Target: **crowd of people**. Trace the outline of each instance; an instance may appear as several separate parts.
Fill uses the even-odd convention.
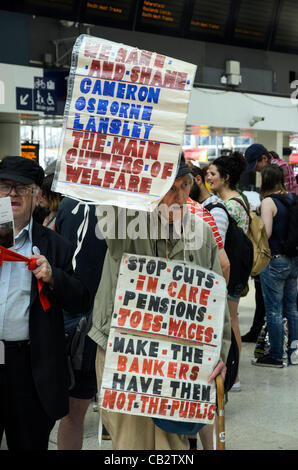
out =
[[[297,245],[297,202],[298,186],[291,167],[276,154],[260,144],[252,144],[244,154],[237,152],[221,156],[203,169],[195,162],[185,159],[182,151],[174,184],[159,203],[169,210],[159,214],[157,239],[117,238],[105,232],[105,240],[97,233],[103,212],[96,214],[94,205],[89,206],[52,192],[53,170],[46,172],[36,163],[23,157],[7,156],[0,161],[0,197],[10,197],[15,229],[14,252],[29,260],[22,263],[3,260],[0,270],[1,299],[0,308],[0,339],[5,345],[5,363],[0,365],[0,444],[5,431],[8,448],[14,450],[44,450],[48,448],[49,437],[56,421],[60,420],[58,432],[58,449],[82,449],[84,421],[88,407],[100,389],[112,316],[119,268],[123,253],[138,254],[184,261],[213,271],[223,276],[228,286],[220,358],[208,380],[212,381],[219,375],[225,378],[232,333],[235,337],[240,356],[242,341],[256,342],[263,326],[267,325],[269,350],[252,362],[254,366],[279,368],[298,364],[298,322],[297,299],[298,256]],[[246,235],[249,231],[250,207],[248,199],[238,187],[241,176],[247,171],[259,171],[261,176],[259,215],[264,224],[271,252],[267,265],[255,279],[256,295],[256,310],[251,330],[241,338],[239,324],[238,307],[246,289],[237,289],[229,282],[234,262],[225,248],[231,217]],[[113,450],[186,450],[195,445],[189,435],[167,432],[147,416],[101,411],[105,437],[111,438]],[[186,249],[186,232],[176,238],[177,223],[182,224],[186,213],[190,220],[190,227],[200,227],[201,245]],[[213,449],[213,425],[205,425],[198,431],[204,449]],[[240,373],[238,369],[231,392],[241,392]],[[286,365],[284,358],[284,320],[287,324]],[[144,226],[150,226],[149,213],[140,213]],[[42,301],[42,296],[47,297],[47,306]],[[115,208],[118,217],[121,209]],[[131,221],[127,215],[126,225]]]

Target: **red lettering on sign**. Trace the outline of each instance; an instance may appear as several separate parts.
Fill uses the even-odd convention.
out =
[[[194,323],[187,324],[187,321],[183,320],[178,320],[171,318],[169,319],[168,334],[169,336],[173,336],[179,338],[194,340],[194,339],[199,342],[204,342],[208,343],[212,341],[212,337],[214,330],[210,327],[205,328],[205,326]]]
[[[66,153],[66,155],[65,157],[66,163],[74,164],[76,160],[77,152],[78,151],[74,148],[70,148]]]
[[[174,164],[173,163],[165,162],[163,169],[161,178],[164,179],[171,177],[173,169]]]
[[[147,285],[146,292],[151,293],[149,292],[156,293],[157,287],[159,278],[156,277],[154,278],[150,276],[149,275]]]
[[[102,407],[105,408],[115,409],[114,408],[117,395],[117,391],[105,390],[103,399],[102,403]]]
[[[174,379],[176,376],[177,367],[177,363],[173,362],[169,362],[168,369],[167,377],[172,378]]]
[[[118,314],[117,323],[118,321],[118,326],[124,326],[128,317],[129,317],[131,310],[124,308],[120,308]]]
[[[199,373],[199,369],[200,370],[198,366],[193,366],[191,370],[191,373],[189,378],[191,379],[189,380],[195,381],[197,378]]]
[[[149,359],[145,358],[143,360],[142,370],[142,374],[149,374],[149,376],[152,372],[153,363],[153,359]]]
[[[128,394],[127,399],[128,397],[128,400],[127,411],[131,411],[132,407],[133,404],[137,397],[135,394]]]
[[[122,372],[126,371],[127,358],[128,357],[119,355],[118,359],[117,368],[118,371],[124,371]]]

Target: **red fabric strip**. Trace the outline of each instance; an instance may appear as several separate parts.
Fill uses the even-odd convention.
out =
[[[28,263],[28,269],[32,271],[32,270],[36,269],[36,258],[32,257],[33,258],[28,258],[21,255],[0,245],[0,267],[3,261],[11,261],[9,262],[19,261]],[[44,284],[43,280],[37,280],[39,297],[41,303],[44,311],[48,310],[51,306],[50,302],[46,296],[42,291]]]

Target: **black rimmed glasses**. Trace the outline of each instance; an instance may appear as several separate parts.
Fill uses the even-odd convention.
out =
[[[24,196],[33,189],[31,188],[33,187],[26,185],[18,184],[14,184],[1,182],[0,185],[0,194],[3,196],[9,196],[13,188],[15,190],[16,194],[20,196]]]

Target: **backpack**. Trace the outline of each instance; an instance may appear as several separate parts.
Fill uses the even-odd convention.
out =
[[[247,234],[253,245],[254,253],[253,266],[251,272],[251,276],[256,276],[260,274],[266,267],[269,263],[271,258],[271,253],[270,249],[267,235],[264,223],[261,218],[251,211],[249,209],[243,201],[237,198],[230,198],[239,202],[245,210],[249,217],[249,228]]]
[[[283,203],[288,209],[289,219],[289,223],[287,232],[287,236],[285,240],[281,241],[285,255],[290,258],[298,256],[298,196],[292,193],[292,200],[290,203],[283,195],[273,194],[265,197],[269,197],[277,199]]]
[[[66,346],[66,351],[70,383],[69,386],[70,391],[75,385],[75,371],[79,371],[83,370],[84,366],[84,362],[86,362],[85,353],[85,345],[88,340],[87,336],[89,331],[91,327],[92,319],[92,314],[90,314],[89,317],[84,316],[80,318],[77,324],[73,329],[71,334],[65,334]]]
[[[254,254],[253,249],[253,245],[251,241],[245,233],[237,224],[234,218],[229,213],[224,204],[218,203],[210,203],[204,207],[211,212],[212,208],[219,207],[226,211],[229,221],[229,226],[226,235],[224,248],[227,254],[230,264],[230,276],[228,286],[228,294],[236,296],[240,296],[247,284],[250,276],[253,264],[253,258]]]

